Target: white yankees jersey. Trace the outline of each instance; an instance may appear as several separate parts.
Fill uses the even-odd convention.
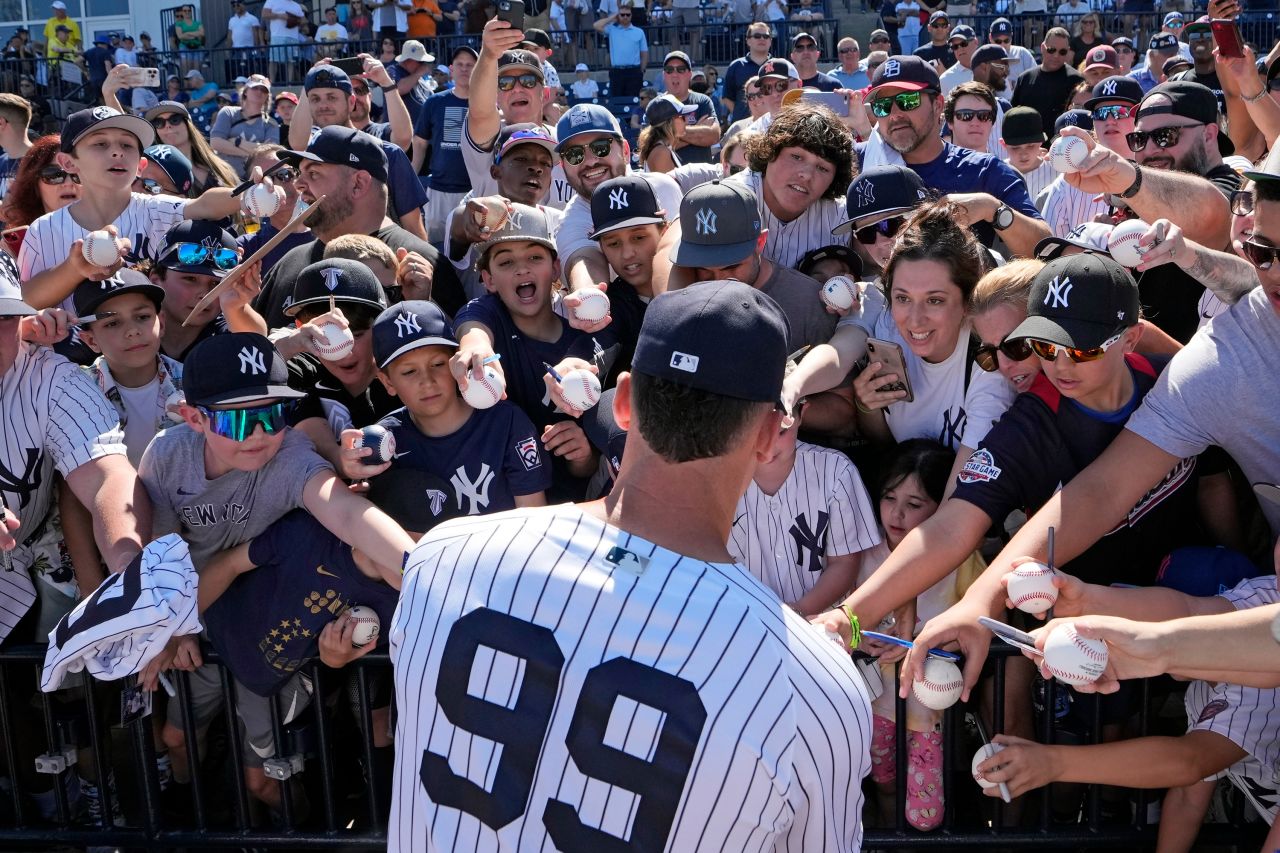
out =
[[[494,156],[492,148],[497,136],[487,149],[479,146],[471,137],[469,119],[464,124],[464,129],[460,147],[464,163],[467,169],[474,198],[498,194],[498,182],[490,173]],[[569,184],[565,175],[562,163],[556,162],[552,170],[551,181],[547,197],[541,201],[545,206],[562,209],[575,197],[576,192]],[[555,127],[548,125],[544,125],[551,135],[555,137]]]
[[[647,850],[852,851],[861,846],[861,780],[869,769],[870,715],[867,693],[846,652],[819,634],[738,565],[707,563],[668,551],[564,505],[449,521],[430,532],[412,552],[389,635],[398,703],[396,766],[388,844],[390,850],[533,850],[596,851],[624,846]]]
[[[1054,170],[1050,161],[1044,160],[1034,169],[1030,172],[1020,172],[1006,158],[1005,162],[1017,171],[1027,187],[1028,194],[1037,204],[1037,209],[1040,209],[1038,196],[1058,177],[1058,173]]]
[[[808,251],[830,245],[848,245],[851,232],[834,237],[831,230],[846,220],[846,201],[843,194],[837,199],[820,199],[815,201],[796,219],[785,222],[775,216],[765,201],[761,174],[753,171],[743,171],[726,180],[745,185],[756,198],[762,228],[768,231],[763,255],[782,267],[793,268]]]
[[[1063,176],[1059,175],[1042,192],[1044,198],[1035,198],[1036,206],[1041,212],[1053,235],[1057,237],[1065,237],[1077,226],[1083,223],[1093,221],[1096,216],[1109,213],[1110,207],[1106,202],[1099,200],[1099,194],[1084,192],[1068,184]]]
[[[136,674],[157,656],[172,637],[198,633],[202,629],[197,610],[197,576],[185,542],[175,533],[151,542],[123,572],[111,574],[94,593],[61,619],[50,635],[40,688],[47,693],[58,689],[68,674],[86,670],[99,680],[112,680]]]
[[[1261,689],[1232,684],[1195,681],[1188,686],[1185,699],[1189,731],[1211,731],[1227,738],[1249,754],[1225,770],[1225,774],[1243,793],[1265,821],[1272,824],[1280,807],[1280,689]],[[1268,575],[1244,581],[1222,596],[1238,610],[1280,603],[1275,574]]]
[[[167,195],[154,196],[132,193],[129,203],[112,224],[117,228],[120,237],[130,240],[132,254],[138,257],[153,258],[167,232],[185,218],[184,212],[187,200]],[[85,228],[72,217],[74,205],[70,205],[40,217],[31,224],[27,231],[19,253],[20,280],[26,282],[39,273],[62,262],[68,257],[72,243],[95,229]],[[72,299],[69,295],[60,306],[75,314]]]
[[[826,557],[847,555],[868,550],[881,541],[870,499],[856,468],[844,453],[797,441],[794,467],[775,494],[766,494],[753,479],[738,503],[728,545],[729,552],[766,586],[786,602],[795,602],[812,589],[826,566]]]
[[[14,572],[0,571],[0,642],[7,636],[36,598],[28,571],[36,556],[26,545],[36,537],[53,504],[55,472],[65,477],[80,466],[102,456],[126,453],[117,413],[87,374],[74,364],[48,349],[21,345],[13,366],[0,377],[0,497],[21,523],[18,547],[9,554]]]

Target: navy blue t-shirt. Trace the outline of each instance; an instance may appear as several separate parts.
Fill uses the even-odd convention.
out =
[[[814,88],[824,92],[833,92],[842,87],[842,85],[838,79],[824,72],[819,72],[811,78],[802,81],[803,88]]]
[[[249,559],[258,567],[239,576],[203,614],[210,640],[234,676],[257,695],[270,696],[277,692],[298,668],[317,655],[320,631],[349,607],[359,604],[373,608],[386,631],[400,596],[397,590],[364,574],[354,563],[352,549],[304,510],[296,510],[279,519],[249,544]],[[385,643],[385,633],[377,641]]]
[[[749,55],[734,59],[729,65],[723,78],[723,97],[733,102],[734,106],[730,120],[735,121],[749,116],[749,109],[743,88],[748,80],[758,74],[761,63],[754,62]]]
[[[419,172],[425,177],[424,184],[429,188],[448,193],[462,193],[471,190],[469,174],[461,154],[462,133],[469,102],[449,90],[431,96],[420,111],[414,126],[414,136],[424,138],[430,146],[430,157]]]
[[[362,131],[377,138],[382,141],[388,143],[392,141],[392,132],[390,122],[372,122],[372,121],[362,129]]]
[[[407,468],[429,472],[451,486],[452,494],[442,496],[427,494],[427,500],[447,500],[459,514],[476,515],[505,511],[515,507],[515,497],[546,491],[552,483],[552,468],[532,422],[518,407],[506,400],[488,409],[476,410],[461,428],[446,437],[428,437],[419,430],[406,409],[399,409],[381,420],[380,424],[394,435],[396,452],[392,467],[398,470]]]
[[[432,94],[426,83],[427,76],[420,77],[415,86],[403,100],[413,122],[416,123],[421,108]],[[403,67],[397,62],[393,61],[385,64],[389,75],[393,83],[397,84],[412,73]]]

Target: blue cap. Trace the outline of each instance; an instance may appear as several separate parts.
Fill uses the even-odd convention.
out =
[[[307,396],[305,392],[295,390],[288,385],[288,371],[284,360],[274,346],[266,337],[256,333],[230,332],[205,338],[188,353],[183,364],[183,388],[187,404],[194,406],[229,405],[270,398],[297,399]]]
[[[578,104],[566,111],[556,125],[557,152],[561,152],[568,140],[575,136],[590,133],[608,133],[620,139],[624,138],[616,117],[604,106],[597,104]]]
[[[971,58],[971,68],[976,68],[983,64],[993,62],[1008,62],[1009,57],[1007,51],[1003,46],[995,44],[986,44],[976,49]]]
[[[165,144],[157,144],[144,149],[143,156],[164,171],[180,193],[185,194],[189,191],[194,179],[191,161],[178,148]]]
[[[314,89],[327,88],[339,89],[351,96],[352,88],[349,75],[344,70],[328,64],[314,67],[307,73],[304,79],[304,91],[310,91]]]
[[[296,163],[303,159],[323,163],[346,166],[367,172],[376,180],[385,184],[388,179],[388,161],[381,142],[373,136],[353,128],[336,125],[331,125],[320,130],[311,141],[304,152],[293,151],[281,152],[280,159]]]
[[[1061,114],[1055,122],[1054,129],[1055,136],[1060,134],[1065,127],[1078,127],[1087,131],[1093,131],[1093,121],[1090,111],[1082,109],[1072,109]]]
[[[1258,568],[1244,555],[1224,547],[1184,547],[1174,551],[1165,557],[1157,574],[1155,585],[1170,588],[1191,596],[1204,597],[1219,595],[1230,590],[1244,580],[1271,573]]]
[[[848,187],[846,213],[851,218],[833,228],[832,235],[847,233],[862,224],[870,224],[894,216],[905,214],[929,200],[929,192],[915,171],[904,166],[892,165],[881,165],[868,168],[855,177]]]
[[[989,35],[1013,35],[1013,27],[1011,21],[1006,18],[997,18],[991,24],[989,30]]]
[[[458,347],[451,322],[441,309],[433,302],[422,300],[409,300],[389,307],[379,314],[372,327],[373,341],[372,345],[375,362],[380,369],[384,369],[398,357],[417,348],[436,345]]]

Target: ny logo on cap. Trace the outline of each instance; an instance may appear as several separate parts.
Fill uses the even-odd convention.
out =
[[[610,191],[609,196],[609,209],[614,210],[620,210],[629,208],[629,204],[627,192],[622,188],[615,188]]]
[[[1049,285],[1049,289],[1044,300],[1044,304],[1052,308],[1069,308],[1069,294],[1073,286],[1070,280],[1069,276],[1060,280],[1056,275]]]
[[[508,215],[507,225],[505,230],[518,231],[523,227],[522,223],[523,213],[516,210],[511,210]]]
[[[670,362],[670,367],[679,370],[690,373],[697,373],[699,362],[699,357],[681,352],[677,351],[673,351]]]
[[[865,207],[875,202],[874,190],[874,186],[869,180],[857,186],[856,195],[856,203],[859,208]]]
[[[200,241],[200,245],[209,249],[217,249],[222,248],[221,240],[213,236],[207,236]]]
[[[397,337],[402,338],[412,333],[421,333],[421,328],[415,314],[403,313],[396,317],[394,322],[397,328]]]
[[[326,288],[332,292],[338,288],[341,282],[342,270],[337,268],[327,268],[321,271]]]
[[[93,108],[91,115],[96,120],[103,120],[119,114],[117,111],[112,108],[104,106]]]
[[[1110,80],[1104,81],[1102,89],[1102,94],[1108,96],[1115,94],[1117,86],[1117,80]]]
[[[887,60],[882,66],[882,78],[897,77],[901,71],[900,62],[896,60]]]
[[[697,212],[695,229],[696,233],[707,235],[713,235],[717,233],[717,216],[715,212],[709,208],[702,208]]]
[[[265,364],[265,354],[257,348],[246,346],[239,351],[240,370],[241,374],[253,375],[268,373]]]

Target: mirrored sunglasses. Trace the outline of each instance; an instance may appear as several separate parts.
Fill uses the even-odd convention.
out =
[[[922,92],[902,92],[890,97],[874,99],[871,104],[873,114],[877,117],[886,117],[890,115],[892,107],[896,104],[900,111],[905,112],[913,111],[921,106],[922,100]]]
[[[208,261],[219,270],[229,270],[235,268],[239,262],[239,257],[235,250],[227,248],[212,248],[193,243],[184,242],[176,245],[171,251],[176,254],[179,264],[185,266],[199,266]]]
[[[538,87],[543,84],[541,80],[537,75],[530,73],[524,73],[526,74],[502,76],[498,77],[498,89],[501,91],[512,91],[518,82],[521,87],[528,89],[533,89]]]
[[[240,443],[252,435],[258,426],[262,427],[265,434],[274,435],[287,427],[287,416],[293,404],[284,400],[261,406],[237,409],[224,409],[216,410],[201,406],[195,407],[208,418],[210,431],[218,435]]]
[[[1145,149],[1149,140],[1154,143],[1156,147],[1163,150],[1177,145],[1182,131],[1189,128],[1204,127],[1203,123],[1173,126],[1161,128],[1151,131],[1135,131],[1125,135],[1126,141],[1130,149],[1136,153]]]
[[[1253,192],[1250,188],[1249,190],[1237,190],[1232,192],[1230,198],[1230,208],[1233,214],[1240,216],[1244,216],[1252,214],[1254,209],[1254,197]]]
[[[56,186],[64,184],[68,178],[75,184],[81,184],[80,177],[75,174],[69,173],[58,167],[54,166],[49,166],[40,170],[39,175],[39,180],[44,184]]]
[[[1056,361],[1059,352],[1064,352],[1073,363],[1086,363],[1100,360],[1110,348],[1122,339],[1124,333],[1122,329],[1099,346],[1086,349],[1067,347],[1038,339],[1030,338],[1025,339],[1027,344],[1035,355],[1047,361]]]
[[[1268,270],[1280,257],[1280,248],[1259,243],[1251,238],[1241,242],[1247,260],[1260,270]]]
[[[1091,114],[1092,118],[1095,122],[1110,120],[1122,120],[1133,114],[1136,108],[1129,105],[1106,105],[1094,109]]]
[[[954,116],[957,121],[967,122],[976,120],[983,123],[994,123],[995,119],[995,112],[992,110],[959,109],[954,112]]]

